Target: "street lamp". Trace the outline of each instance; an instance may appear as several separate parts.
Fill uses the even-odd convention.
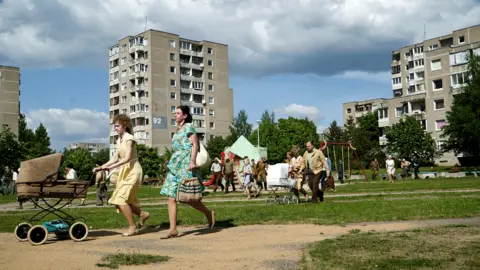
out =
[[[257,124],[258,124],[257,131],[257,148],[259,148],[259,126],[261,121],[260,120],[256,120]]]

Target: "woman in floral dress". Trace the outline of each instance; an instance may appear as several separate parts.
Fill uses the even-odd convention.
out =
[[[197,135],[192,123],[192,118],[189,106],[177,106],[175,113],[175,118],[178,128],[172,139],[172,155],[167,166],[167,175],[160,194],[168,196],[168,208],[170,227],[169,233],[166,238],[170,238],[178,236],[177,223],[177,204],[176,199],[178,186],[183,179],[193,178],[196,174],[196,157],[199,150],[199,144]],[[201,201],[194,203],[190,203],[191,206],[204,214],[209,222],[209,227],[213,228],[215,222],[214,211],[209,210]]]

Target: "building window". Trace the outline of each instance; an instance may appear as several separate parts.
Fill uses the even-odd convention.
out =
[[[215,86],[210,84],[209,87],[209,91],[214,91],[215,90]]]
[[[172,87],[176,87],[176,80],[172,79],[170,81],[170,86]]]
[[[208,79],[213,80],[213,73],[212,72],[208,72]]]
[[[414,61],[414,66],[417,67],[423,67],[424,65],[424,59],[419,59]]]
[[[213,48],[208,48],[207,51],[208,54],[213,55]]]
[[[209,116],[215,116],[215,114],[214,110],[211,110],[210,108],[209,112]]]
[[[468,61],[468,51],[462,51],[464,52],[460,52],[453,54],[450,55],[450,64],[451,66],[458,65],[466,64]]]
[[[174,40],[170,40],[169,43],[170,48],[175,48],[175,41]]]
[[[176,93],[175,92],[171,92],[171,95],[170,96],[172,100],[176,100]]]
[[[441,59],[436,59],[438,60],[432,60],[431,63],[431,70],[433,71],[442,69],[441,68]]]
[[[199,90],[203,89],[203,82],[192,82],[193,88],[197,90]]]
[[[346,111],[347,114],[351,114],[352,110],[351,108],[347,108]]]
[[[171,119],[171,126],[174,127],[177,125],[176,120],[175,119]]]
[[[434,50],[439,49],[439,45],[437,44],[433,44],[435,45],[430,45],[429,48],[430,51]]]
[[[414,48],[414,52],[415,54],[419,54],[423,53],[423,46],[418,46],[420,47],[416,47]]]
[[[396,74],[400,73],[401,70],[400,65],[395,66],[391,67],[392,73],[392,74]]]
[[[441,140],[437,141],[436,142],[436,149],[437,151],[441,151],[443,150],[443,146],[445,142],[443,141],[439,141]]]
[[[446,121],[442,119],[443,120],[437,120],[435,121],[436,125],[436,131],[440,131],[443,127],[444,126],[446,125]]]
[[[172,140],[175,134],[173,131],[171,134],[171,138]]]
[[[465,43],[465,37],[464,36],[460,36],[458,39],[458,43],[460,44]]]
[[[388,119],[388,108],[381,108],[383,109],[379,109],[378,112],[378,118],[381,119]]]
[[[210,129],[215,129],[215,123],[213,122],[208,123],[210,124]]]
[[[397,107],[396,109],[395,116],[397,117],[401,117],[404,113],[404,107]]]
[[[434,100],[434,110],[443,110],[444,108],[444,100],[442,99],[438,100]]]
[[[208,60],[208,66],[213,67],[213,60]]]
[[[204,115],[204,109],[199,107],[192,107],[191,109],[191,113],[195,115]]]
[[[463,72],[463,73],[452,74],[451,77],[451,84],[453,88],[461,87],[465,85],[466,83],[467,76],[467,72]]]
[[[126,96],[122,96],[121,103],[126,103],[127,101],[127,97]]]
[[[174,66],[170,66],[170,73],[171,73],[175,74],[176,72],[176,68]]]
[[[176,106],[171,106],[170,109],[172,114],[174,114],[176,110]]]
[[[419,80],[423,80],[425,76],[424,72],[417,72],[416,74],[415,72],[416,79]]]
[[[401,77],[397,77],[399,78],[392,78],[392,83],[393,85],[400,84],[401,84]]]
[[[209,97],[209,104],[214,104],[214,97]]]
[[[439,80],[434,80],[432,81],[433,85],[433,90],[435,91],[442,90],[443,88],[443,83],[442,79],[437,79]]]
[[[170,59],[171,61],[175,61],[175,54],[174,53],[170,53]]]
[[[121,65],[124,65],[126,62],[126,57],[122,57],[121,60]]]

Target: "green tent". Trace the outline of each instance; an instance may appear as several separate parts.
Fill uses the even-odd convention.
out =
[[[224,151],[227,157],[229,151],[242,158],[246,156],[257,161],[259,160],[262,155],[260,155],[260,153],[257,148],[250,143],[244,136],[240,136],[235,143],[231,146],[226,148],[225,151]]]

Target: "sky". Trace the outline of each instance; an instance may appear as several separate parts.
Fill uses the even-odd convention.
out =
[[[34,129],[42,122],[47,128],[52,140],[52,147],[59,150],[73,142],[108,142],[108,48],[124,37],[142,32],[147,20],[147,28],[175,33],[190,39],[215,41],[229,45],[230,87],[234,89],[234,112],[245,109],[252,124],[267,110],[276,112],[277,117],[309,117],[321,131],[334,120],[342,124],[342,102],[392,96],[390,71],[391,51],[423,40],[425,24],[427,39],[450,33],[454,30],[480,23],[480,0],[290,0],[84,0],[80,1],[62,0],[0,0],[0,65],[12,65],[21,67],[21,111],[26,114],[29,127]]]

